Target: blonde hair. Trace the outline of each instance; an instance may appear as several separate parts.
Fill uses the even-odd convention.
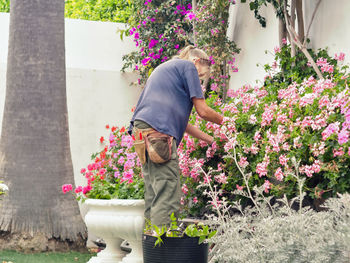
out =
[[[208,55],[202,50],[193,46],[194,45],[189,45],[180,50],[180,51],[179,55],[175,57],[178,58],[188,60],[189,60],[193,57],[198,58],[200,59],[201,63],[208,64],[210,67],[211,63],[211,62]]]

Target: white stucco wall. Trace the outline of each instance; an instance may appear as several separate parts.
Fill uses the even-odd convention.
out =
[[[255,85],[257,80],[262,80],[265,74],[263,67],[264,64],[272,62],[274,58],[272,54],[265,54],[266,50],[273,52],[274,47],[278,45],[278,22],[275,17],[273,9],[263,7],[260,14],[268,19],[268,25],[266,28],[262,28],[257,19],[254,18],[253,12],[249,9],[249,5],[240,3],[237,0],[236,9],[234,13],[235,25],[232,31],[233,35],[233,40],[241,50],[240,52],[236,57],[236,65],[238,68],[238,72],[231,74],[230,85],[230,89],[237,89],[243,85],[248,84]],[[258,68],[257,64],[261,65]]]
[[[129,84],[137,78],[132,73],[121,73],[122,61],[122,55],[126,54],[133,50],[134,46],[130,38],[126,38],[122,42],[117,32],[118,28],[123,28],[123,24],[66,19],[66,56],[67,78],[67,99],[70,139],[72,159],[74,168],[75,180],[77,184],[86,184],[85,180],[80,174],[80,169],[86,166],[90,161],[91,154],[101,149],[99,139],[102,135],[108,138],[109,133],[105,128],[106,124],[121,126],[127,124],[132,114],[131,109],[136,103],[141,90]],[[6,69],[8,42],[9,14],[0,13],[0,31],[1,35],[0,42],[0,133],[3,114],[6,84]]]
[[[342,52],[346,53],[345,60],[348,64],[350,61],[350,18],[349,14],[350,10],[350,0],[335,0],[333,1],[325,0],[322,1],[316,14],[310,30],[311,47],[318,49],[328,47],[330,55],[334,55],[336,53]],[[312,14],[315,8],[317,1],[313,0],[309,0],[307,1],[303,1],[306,15],[305,20],[305,25],[308,26],[310,22]]]

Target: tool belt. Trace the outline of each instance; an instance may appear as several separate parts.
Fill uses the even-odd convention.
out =
[[[148,156],[152,162],[160,164],[168,161],[171,159],[173,138],[172,136],[159,132],[152,128],[140,129],[134,127],[133,130],[134,139],[134,144],[135,150],[139,158],[142,165],[146,162],[146,151],[147,149]]]

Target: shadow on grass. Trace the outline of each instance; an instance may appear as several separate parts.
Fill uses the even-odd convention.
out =
[[[30,254],[26,254],[20,253],[13,251],[0,251],[0,263],[57,263],[62,263],[66,262],[75,263],[85,263],[93,256],[97,253],[80,253],[76,252],[64,253],[56,253],[50,252]]]

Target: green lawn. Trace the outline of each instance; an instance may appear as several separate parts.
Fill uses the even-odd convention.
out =
[[[19,253],[12,251],[0,251],[0,263],[8,263],[12,262],[13,263],[61,263],[65,262],[76,263],[76,262],[81,263],[85,263],[95,254],[87,253],[80,253],[76,252],[64,253],[48,253],[26,254]]]

